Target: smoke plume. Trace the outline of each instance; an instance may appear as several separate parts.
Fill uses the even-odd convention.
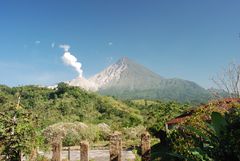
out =
[[[69,52],[70,46],[68,45],[60,45],[59,47],[64,49],[64,56],[63,54],[62,59],[65,65],[66,64],[68,66],[70,66],[74,68],[79,74],[79,77],[82,77],[83,73],[83,70],[81,69],[82,65],[80,62],[78,62],[76,57]]]

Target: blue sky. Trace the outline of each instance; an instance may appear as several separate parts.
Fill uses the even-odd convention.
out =
[[[0,6],[0,84],[15,86],[27,84],[38,84],[47,85],[75,78],[78,74],[71,68],[63,65],[61,58],[64,51],[58,47],[61,44],[69,44],[71,53],[75,55],[83,65],[84,76],[88,77],[100,71],[123,56],[126,56],[147,67],[164,77],[171,78],[176,77],[194,81],[200,85],[207,88],[213,85],[209,78],[216,74],[232,60],[239,62],[240,56],[240,39],[239,35],[240,31],[240,1],[234,0],[229,1],[217,0],[113,0],[40,0],[36,1],[28,0],[1,0]]]

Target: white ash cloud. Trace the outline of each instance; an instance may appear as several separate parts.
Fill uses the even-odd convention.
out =
[[[80,78],[81,76],[82,78],[83,74],[82,65],[80,62],[79,63],[76,57],[69,52],[70,46],[65,44],[63,45],[59,45],[59,47],[64,49],[64,56],[63,54],[62,59],[65,65],[73,67],[78,73]]]

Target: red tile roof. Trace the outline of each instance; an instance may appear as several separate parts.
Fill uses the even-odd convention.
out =
[[[226,99],[217,100],[213,101],[206,105],[202,106],[201,106],[198,108],[190,109],[192,110],[188,111],[181,115],[167,122],[168,125],[172,125],[177,124],[182,122],[191,116],[197,109],[202,108],[207,108],[212,105],[215,106],[216,106],[220,108],[224,108],[223,109],[228,110],[233,107],[228,105],[232,103],[240,103],[240,98],[224,98]],[[207,120],[210,118],[204,118]]]

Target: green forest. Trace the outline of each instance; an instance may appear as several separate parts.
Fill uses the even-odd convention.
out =
[[[149,100],[121,100],[108,96],[102,96],[96,93],[88,92],[77,87],[73,87],[63,83],[59,83],[57,88],[51,89],[43,87],[33,86],[10,87],[3,85],[0,86],[0,152],[4,160],[19,160],[20,153],[24,153],[25,156],[30,156],[33,149],[49,150],[51,142],[62,134],[63,146],[70,146],[79,145],[79,141],[86,140],[90,141],[93,145],[103,143],[108,140],[108,135],[114,131],[119,131],[123,134],[124,148],[131,148],[138,156],[139,152],[139,142],[140,134],[146,130],[150,132],[152,139],[152,160],[225,160],[230,157],[233,160],[240,160],[240,147],[238,143],[240,138],[239,124],[240,106],[240,101],[237,99],[225,101],[223,100],[212,102],[206,105],[198,105],[179,103],[171,101]],[[167,122],[181,115],[186,119],[166,129]],[[46,159],[39,156],[38,160]]]

